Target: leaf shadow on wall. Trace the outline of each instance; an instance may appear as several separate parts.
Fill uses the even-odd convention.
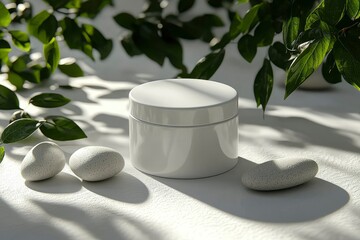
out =
[[[242,218],[263,222],[284,223],[311,221],[323,217],[332,213],[344,206],[349,200],[349,194],[342,188],[324,180],[316,178],[309,182],[300,186],[280,191],[260,192],[250,190],[241,185],[241,177],[243,173],[256,165],[256,164],[248,160],[239,157],[239,163],[235,168],[223,174],[209,178],[184,180],[178,179],[169,179],[157,177],[152,178],[189,196],[194,198],[220,210]]]

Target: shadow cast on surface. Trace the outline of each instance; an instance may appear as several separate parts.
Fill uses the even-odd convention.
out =
[[[268,115],[264,119],[258,118],[258,110],[252,109],[239,109],[239,121],[240,127],[242,124],[273,128],[272,129],[282,134],[288,139],[296,139],[293,141],[281,141],[275,140],[276,144],[292,147],[302,148],[307,145],[318,146],[322,146],[335,149],[357,153],[360,151],[359,145],[357,147],[352,139],[342,134],[339,130],[323,125],[302,117],[283,117]],[[240,130],[240,139],[243,138]]]
[[[67,173],[63,172],[62,172],[57,175],[49,179],[48,179],[41,181],[31,182],[33,181],[26,181],[25,184],[27,187],[35,191],[46,193],[54,194],[69,193],[73,193],[79,191],[82,187],[81,183],[79,179]]]
[[[129,134],[129,130],[128,128],[129,122],[127,118],[125,118],[113,115],[107,114],[98,114],[92,119],[97,122],[101,122],[105,124],[107,128],[116,129],[116,130],[121,129],[123,130],[123,134],[128,136]]]
[[[95,182],[91,182],[83,181],[83,186],[90,191],[99,195],[115,200],[123,202],[138,204],[146,201],[149,195],[149,190],[141,181],[129,174],[122,171],[121,173],[109,179],[103,181]]]
[[[224,174],[208,178],[191,180],[169,179],[157,177],[152,178],[166,185],[218,209],[239,217],[257,221],[279,223],[302,222],[314,220],[325,216],[339,209],[349,201],[349,194],[343,189],[329,182],[316,178],[309,182],[300,186],[280,191],[264,192],[258,192],[247,189],[241,185],[241,175],[256,164],[245,159],[239,158],[239,163],[235,168]]]

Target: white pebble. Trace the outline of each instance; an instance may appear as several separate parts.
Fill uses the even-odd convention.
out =
[[[318,166],[316,162],[310,159],[302,158],[283,158],[274,160],[263,163],[251,169],[242,176],[242,181],[243,185],[251,189],[263,191],[279,190],[296,186],[304,183],[314,178],[318,171]]]
[[[52,142],[42,142],[33,147],[25,156],[21,164],[21,173],[24,179],[28,181],[37,181],[42,180],[53,177],[60,172],[64,168],[65,164],[65,157],[64,153],[58,145]]]
[[[71,169],[77,176],[86,181],[99,181],[104,180],[113,176],[119,173],[123,169],[124,165],[124,160],[120,153],[112,149],[107,147],[93,146],[87,146],[89,147],[84,147],[74,152],[71,156],[69,160],[69,165]]]

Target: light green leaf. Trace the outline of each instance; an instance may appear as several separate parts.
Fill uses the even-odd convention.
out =
[[[12,37],[12,40],[15,46],[21,50],[24,51],[28,52],[31,48],[30,40],[28,35],[24,32],[17,30],[13,30],[9,31],[9,32]]]
[[[257,74],[255,79],[254,86],[254,93],[257,105],[258,106],[262,105],[262,108],[264,112],[267,104],[271,95],[273,87],[273,74],[272,67],[270,61],[266,58],[265,57],[263,64],[263,65]]]
[[[47,120],[46,121],[40,128],[41,131],[45,136],[54,140],[63,141],[74,140],[88,137],[86,135],[76,123],[70,119],[60,116],[50,116],[45,118]]]
[[[10,45],[6,40],[0,39],[0,60],[4,60],[5,63],[8,57],[8,53],[11,52],[11,47]]]
[[[299,34],[300,28],[300,18],[298,17],[291,17],[291,18],[283,22],[283,41],[285,45],[288,49],[291,49],[295,40],[296,40]]]
[[[1,163],[5,155],[5,150],[4,146],[0,146],[0,163]]]
[[[348,16],[353,20],[355,20],[359,18],[360,16],[360,1],[358,0],[346,0],[346,11]]]
[[[48,67],[50,68],[51,72],[54,72],[56,69],[58,65],[60,58],[60,52],[58,44],[55,38],[53,38],[49,43],[44,45],[44,56]]]
[[[4,130],[1,136],[1,141],[4,143],[11,143],[19,141],[24,139],[28,137],[35,131],[39,128],[41,124],[40,121],[38,121],[33,119],[23,118],[25,119],[20,119],[13,122],[8,125]]]
[[[0,85],[0,109],[7,110],[15,109],[19,109],[19,101],[15,93],[9,89],[2,85]]]
[[[240,16],[236,13],[235,14],[232,20],[229,31],[230,37],[232,39],[236,39],[234,38],[238,37],[242,30],[242,21],[243,21]]]
[[[8,81],[18,89],[22,89],[23,86],[25,81],[20,75],[16,73],[11,71],[12,72],[8,72]]]
[[[55,17],[51,14],[44,10],[35,16],[29,21],[28,25],[28,29],[29,33],[38,38],[41,42],[45,44],[47,43],[54,37],[58,27],[58,23]]]
[[[71,101],[71,100],[59,94],[53,93],[41,93],[43,94],[39,94],[33,97],[29,100],[29,103],[36,106],[46,108],[54,108],[59,107],[65,105]]]
[[[1,1],[0,3],[0,27],[7,27],[11,22],[11,17],[9,12],[5,6]]]
[[[322,63],[325,56],[328,50],[332,43],[332,39],[329,36],[325,35],[322,38],[313,40],[308,46],[293,62],[288,70],[287,75],[286,84],[286,88],[285,99],[304,82],[320,65]]]
[[[240,27],[240,29],[239,31],[244,33],[248,33],[251,29],[258,21],[258,11],[262,8],[264,4],[262,3],[261,3],[254,6],[248,11],[244,17]]]

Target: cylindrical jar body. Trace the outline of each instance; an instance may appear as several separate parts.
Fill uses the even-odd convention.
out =
[[[237,92],[231,87],[221,83],[211,81],[194,79],[168,79],[150,82],[140,85],[131,90],[129,94],[130,104],[129,128],[130,136],[130,157],[133,165],[138,169],[146,173],[162,177],[177,178],[198,178],[216,175],[229,170],[237,164],[238,129],[238,117]]]

